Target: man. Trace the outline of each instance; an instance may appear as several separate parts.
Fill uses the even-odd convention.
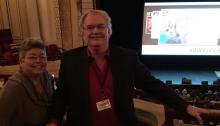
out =
[[[109,45],[109,39],[112,33],[111,20],[107,13],[101,10],[92,10],[82,15],[80,26],[82,29],[83,40],[89,45],[86,47],[82,47],[65,52],[61,58],[61,62],[59,78],[59,83],[57,91],[55,92],[53,106],[51,115],[51,119],[48,126],[56,126],[63,117],[64,113],[67,112],[67,125],[70,126],[137,126],[138,124],[133,104],[132,95],[134,87],[138,88],[151,93],[160,100],[166,103],[170,106],[181,112],[185,112],[194,117],[202,124],[202,119],[199,114],[208,114],[207,110],[194,107],[188,104],[180,98],[170,89],[165,86],[163,82],[154,78],[143,64],[139,61],[135,52],[129,49],[126,49]]]

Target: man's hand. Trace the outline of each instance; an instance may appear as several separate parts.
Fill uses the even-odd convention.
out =
[[[199,124],[203,124],[203,120],[201,116],[202,115],[209,115],[209,113],[210,115],[209,110],[201,108],[196,107],[191,105],[188,105],[186,109],[187,113],[196,119],[199,123]]]

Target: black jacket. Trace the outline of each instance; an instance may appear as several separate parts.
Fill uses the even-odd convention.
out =
[[[110,46],[110,54],[109,56],[112,73],[114,93],[115,105],[116,113],[120,122],[122,126],[137,126],[137,120],[134,109],[133,102],[133,91],[134,87],[138,88],[151,93],[157,98],[162,101],[166,103],[170,106],[182,112],[185,110],[187,103],[177,96],[171,89],[166,87],[163,82],[155,78],[150,74],[148,70],[139,60],[137,55],[135,51],[128,49],[117,47]],[[59,77],[58,89],[59,90],[55,91],[54,100],[53,113],[51,114],[51,118],[60,120],[63,115],[64,111],[67,111],[67,122],[69,126],[89,126],[90,118],[89,91],[88,72],[89,64],[89,60],[87,54],[87,47],[81,47],[66,52],[62,54],[61,63]]]

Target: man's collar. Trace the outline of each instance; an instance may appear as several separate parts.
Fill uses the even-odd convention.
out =
[[[87,56],[92,59],[94,59],[94,57],[92,53],[87,46]],[[109,49],[107,49],[104,55],[106,56],[104,57],[109,57],[110,52]]]

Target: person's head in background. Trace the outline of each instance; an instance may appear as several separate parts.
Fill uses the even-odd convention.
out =
[[[84,41],[88,44],[88,48],[91,50],[104,51],[108,48],[109,43],[109,39],[112,33],[112,28],[111,19],[110,17],[105,11],[101,10],[91,10],[87,12],[81,17],[80,24],[80,26],[82,34],[83,41]]]
[[[46,68],[47,64],[47,61],[46,48],[42,40],[37,38],[29,38],[24,40],[19,49],[19,61],[21,70],[27,74],[28,76],[33,77],[41,75]]]

